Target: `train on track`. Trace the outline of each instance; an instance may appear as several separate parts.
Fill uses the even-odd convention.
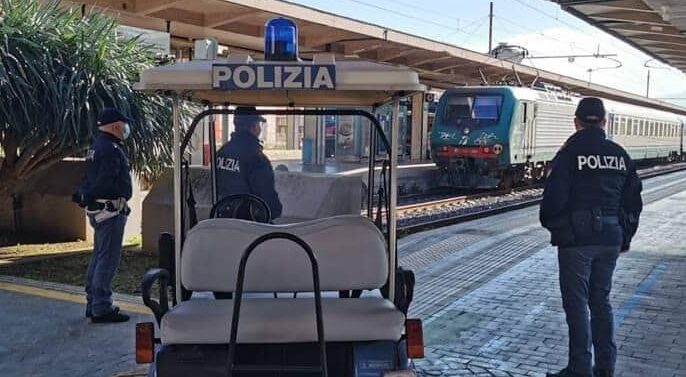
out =
[[[574,113],[580,97],[548,85],[530,88],[502,86],[471,86],[451,88],[445,91],[439,101],[431,134],[431,157],[439,169],[438,186],[473,188],[508,188],[519,183],[531,183],[544,178],[547,166],[566,139],[574,133]],[[604,99],[607,115],[606,137],[623,146],[634,160],[640,161],[669,160],[684,159],[684,140],[686,117],[668,112]]]

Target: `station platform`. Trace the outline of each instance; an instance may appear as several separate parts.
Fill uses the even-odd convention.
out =
[[[550,234],[538,224],[538,206],[408,236],[399,241],[400,265],[416,270],[415,300],[410,310],[412,315],[423,318],[427,358],[417,363],[424,376],[544,376],[546,371],[562,369],[567,363],[567,329],[559,291],[557,252],[548,242]],[[686,288],[686,199],[686,171],[645,180],[643,194],[644,208],[639,229],[629,252],[620,255],[614,276],[611,300],[614,310],[618,354],[616,376],[633,377],[667,377],[686,376]]]
[[[548,233],[538,225],[537,206],[495,216],[411,235],[399,240],[400,264],[416,271],[415,300],[410,309],[411,315],[424,319],[426,358],[416,363],[421,376],[544,376],[546,371],[561,369],[567,360],[567,331],[557,281],[558,272],[556,251],[548,243]],[[621,255],[616,270],[611,300],[615,311],[618,356],[616,376],[638,377],[643,376],[669,377],[686,376],[686,328],[684,318],[686,311],[686,217],[686,171],[644,180],[644,211],[638,233],[629,252]],[[5,335],[0,340],[0,369],[2,376],[94,376],[135,375],[131,371],[142,370],[134,364],[133,344],[134,322],[153,319],[134,297],[118,296],[123,309],[134,315],[130,323],[92,326],[83,316],[82,287],[71,287],[0,277],[0,325]]]

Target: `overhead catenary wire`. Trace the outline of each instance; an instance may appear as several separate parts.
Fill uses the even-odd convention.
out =
[[[564,25],[585,34],[589,31],[583,29],[578,26],[565,21],[556,15],[553,15],[544,11],[539,8],[529,4],[523,0],[515,0],[515,1],[528,8],[538,13],[554,20]],[[637,50],[633,47],[624,43],[623,41],[613,39],[611,43],[616,47],[633,56],[639,59],[645,59],[645,56],[640,55],[635,52],[639,50]],[[624,45],[618,45],[617,42],[622,42]],[[645,53],[638,51],[641,53],[645,55]]]
[[[360,0],[345,0],[347,1],[355,3],[387,12],[393,14],[424,23],[451,30],[460,30],[460,28],[454,25],[452,26],[441,23],[431,20],[426,19],[415,15],[409,14],[392,9],[386,8],[375,4]]]
[[[626,81],[630,81],[635,84],[639,85],[643,85],[642,81],[639,77],[630,75],[628,76],[619,74],[614,71],[607,69],[610,67],[599,67],[605,70],[604,74]],[[590,66],[586,64],[574,63],[587,72],[589,68],[593,71],[598,71],[598,66]],[[515,23],[500,16],[495,19],[505,20],[509,24],[524,30],[530,30],[530,29]],[[542,37],[550,40],[554,40],[558,42],[567,44],[570,41],[566,41],[549,36],[543,35],[535,31],[533,31]],[[504,29],[514,35],[516,32],[507,26],[501,24],[498,28]],[[537,67],[531,59],[526,59],[526,64],[538,69],[544,69],[546,68]],[[586,52],[588,52],[592,55],[597,54],[597,51],[593,51],[579,48],[576,49]],[[529,49],[530,53],[534,50]]]

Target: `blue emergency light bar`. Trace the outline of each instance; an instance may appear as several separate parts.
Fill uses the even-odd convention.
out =
[[[298,61],[298,34],[297,25],[292,20],[280,17],[268,21],[265,25],[265,45],[264,50],[265,56],[265,60],[270,61]]]

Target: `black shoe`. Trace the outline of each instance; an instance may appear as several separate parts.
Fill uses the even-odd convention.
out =
[[[546,377],[590,377],[592,376],[587,376],[580,374],[575,373],[570,371],[566,368],[556,373],[550,372],[546,373]]]
[[[87,306],[85,314],[86,319],[87,318],[91,318],[93,317],[92,312],[92,310]],[[119,307],[115,306],[112,306],[112,310],[117,312],[119,311]]]
[[[103,315],[98,316],[94,316],[90,319],[92,323],[114,323],[125,322],[131,318],[127,315],[120,313],[118,308],[116,308],[111,311]]]
[[[614,373],[612,370],[600,368],[594,368],[594,373],[593,377],[614,377]]]

